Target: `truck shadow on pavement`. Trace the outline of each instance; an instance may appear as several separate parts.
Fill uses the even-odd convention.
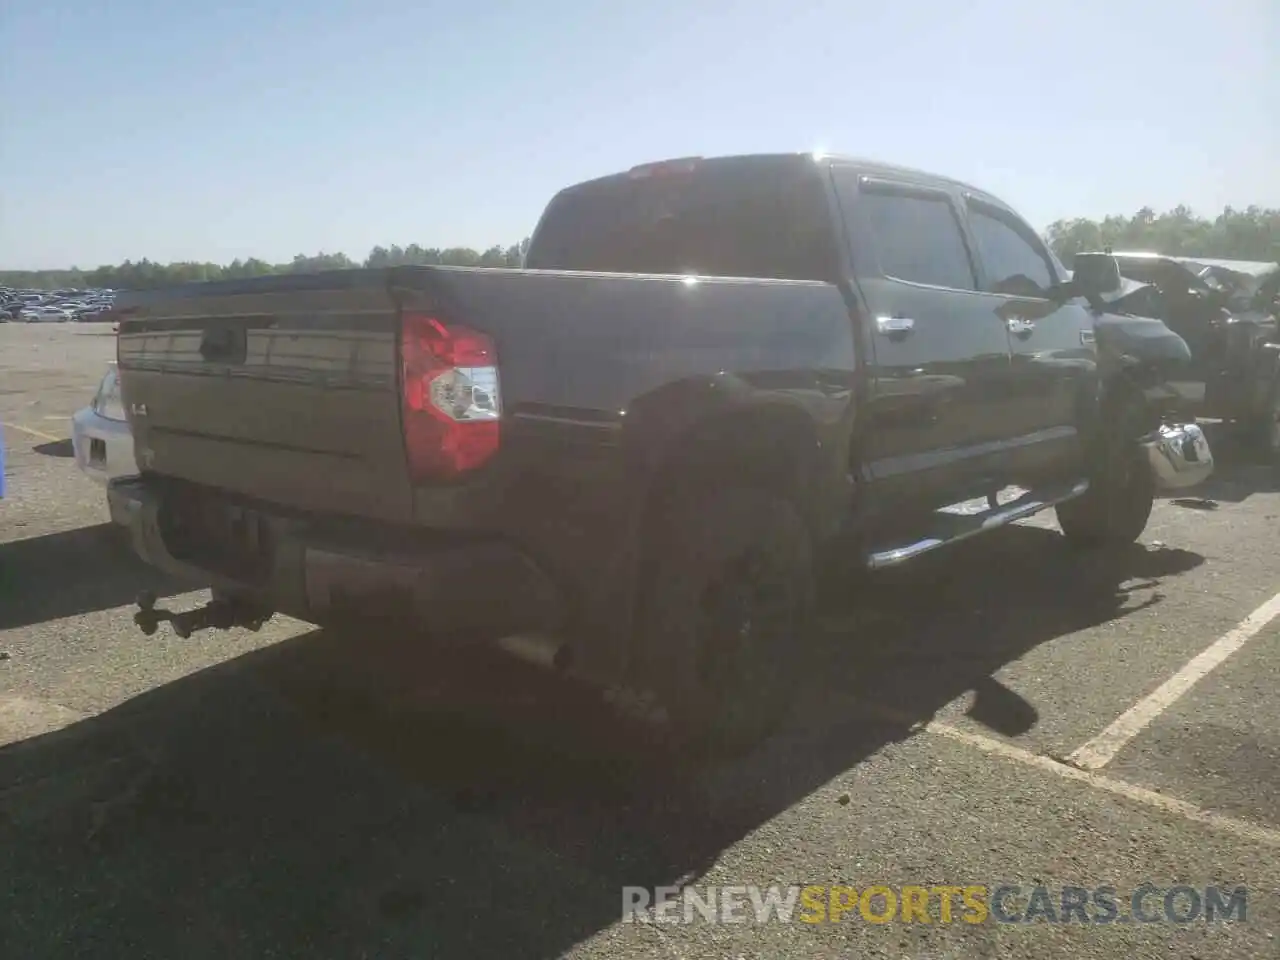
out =
[[[75,454],[73,441],[69,439],[64,439],[40,444],[33,447],[34,452],[47,456],[65,459],[74,458]]]
[[[138,560],[129,548],[120,529],[109,522],[67,531],[0,543],[0,629],[10,629],[133,603],[140,589],[152,589],[161,597],[193,589],[191,585],[179,584]]]
[[[584,690],[478,651],[462,658],[396,637],[354,637],[318,630],[183,678],[67,728],[0,750],[0,884],[8,915],[0,933],[1,956],[299,956],[557,956],[620,919],[623,885],[655,886],[700,876],[728,846],[895,740],[969,689],[979,691],[970,715],[1012,732],[1035,721],[1035,708],[990,679],[997,669],[1055,637],[1125,616],[1136,582],[1148,586],[1202,562],[1197,554],[1139,547],[1104,559],[1072,555],[1054,531],[1018,526],[966,546],[944,569],[900,571],[850,599],[819,640],[805,714],[755,754],[705,770],[686,770]],[[859,708],[857,699],[870,692],[902,714],[890,721]]]
[[[1192,506],[1197,509],[1206,509],[1206,503],[1240,503],[1257,494],[1280,492],[1280,472],[1269,466],[1245,463],[1233,464],[1217,469],[1208,480],[1183,494],[1166,498],[1180,506]]]

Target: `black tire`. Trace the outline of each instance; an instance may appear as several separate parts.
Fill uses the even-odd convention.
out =
[[[1085,548],[1129,545],[1137,541],[1146,528],[1155,500],[1155,478],[1145,452],[1137,440],[1141,433],[1142,408],[1133,402],[1110,419],[1111,427],[1102,439],[1090,480],[1090,489],[1082,496],[1058,505],[1056,512],[1059,525],[1069,544]]]
[[[676,745],[701,754],[738,754],[765,739],[783,720],[793,700],[814,615],[813,552],[809,531],[789,501],[759,489],[731,489],[680,500],[663,510],[650,553],[637,640],[668,714]]]

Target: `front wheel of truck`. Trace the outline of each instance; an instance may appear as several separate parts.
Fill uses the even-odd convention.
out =
[[[1154,472],[1140,443],[1142,410],[1136,403],[1123,410],[1112,422],[1112,428],[1104,438],[1090,477],[1090,488],[1084,495],[1058,505],[1056,512],[1059,525],[1069,543],[1082,547],[1123,546],[1137,541],[1145,529],[1154,505],[1156,489]]]
[[[763,740],[778,726],[791,706],[806,658],[804,645],[814,618],[813,550],[810,535],[799,513],[786,499],[758,489],[732,489],[684,499],[664,511],[651,552],[639,641],[645,645],[675,739],[682,746],[704,754],[738,754]]]

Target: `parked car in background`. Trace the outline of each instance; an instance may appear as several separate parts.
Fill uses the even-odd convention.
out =
[[[1076,254],[1075,268],[1091,270],[1113,260],[1129,285],[1112,301],[1119,309],[1159,319],[1185,339],[1193,356],[1185,381],[1179,385],[1196,416],[1234,421],[1249,431],[1260,451],[1280,466],[1280,303],[1280,263],[1206,259],[1133,252]]]
[[[113,362],[103,377],[90,404],[75,413],[72,418],[72,437],[77,467],[89,477],[105,487],[110,480],[137,474],[133,440],[120,397],[116,367]]]
[[[24,308],[18,318],[26,322],[70,322],[74,317],[71,312],[63,308],[46,306],[41,306]]]
[[[106,289],[87,289],[29,290],[0,286],[0,321],[15,320],[26,322],[58,322],[103,320],[107,318],[114,299],[114,291]]]

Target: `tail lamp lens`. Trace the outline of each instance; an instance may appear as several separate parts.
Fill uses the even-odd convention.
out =
[[[413,314],[403,317],[401,335],[404,437],[411,480],[418,482],[454,479],[483,465],[498,451],[500,439],[501,405],[499,375],[494,344],[488,336],[465,327],[446,324],[433,317]]]

